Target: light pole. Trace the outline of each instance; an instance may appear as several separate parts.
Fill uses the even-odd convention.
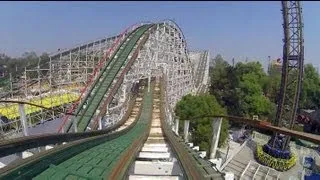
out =
[[[270,76],[271,73],[271,56],[268,56],[268,72]]]

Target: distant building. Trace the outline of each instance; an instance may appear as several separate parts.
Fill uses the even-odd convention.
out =
[[[279,58],[275,60],[272,60],[269,65],[269,74],[271,74],[275,71],[277,72],[281,72],[282,70],[282,63],[280,58]]]

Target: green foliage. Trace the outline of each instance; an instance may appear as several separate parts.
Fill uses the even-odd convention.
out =
[[[270,114],[273,105],[268,98],[264,96],[263,90],[263,86],[266,80],[266,75],[263,70],[262,66],[259,62],[241,63],[241,62],[236,65],[235,70],[237,77],[239,81],[238,85],[239,89],[237,94],[238,94],[240,101],[239,109],[242,111],[240,115],[251,118],[254,115],[258,115],[263,118],[264,118]]]
[[[238,62],[233,68],[228,62],[224,61],[221,55],[217,55],[213,60],[213,65],[210,69],[211,82],[210,93],[215,96],[220,105],[226,108],[229,115],[241,116],[250,118],[254,115],[258,115],[260,119],[274,120],[276,113],[276,105],[278,102],[278,98],[280,90],[281,76],[281,69],[275,66],[270,68],[267,75],[263,70],[262,65],[258,62],[246,62],[248,63]],[[304,75],[299,106],[299,108],[308,109],[320,109],[320,78],[318,73],[314,67],[310,64],[306,64],[304,70]]]
[[[310,64],[306,64],[304,70],[304,74],[303,83],[300,101],[300,107],[306,109],[319,109],[320,107],[320,80],[319,75],[315,68]]]
[[[237,63],[234,70],[235,70],[235,75],[237,76],[240,80],[243,75],[252,73],[252,74],[256,75],[256,76],[259,80],[267,75],[265,73],[263,70],[261,63],[257,61],[258,62],[250,62],[246,63],[240,62]]]
[[[33,67],[37,66],[39,62],[39,58],[36,54],[35,52],[26,52],[22,54],[22,57],[17,58],[13,58],[8,56],[4,54],[0,54],[0,65],[5,65],[8,73],[12,73],[13,75],[22,73],[20,72],[26,67]],[[42,58],[40,59],[44,58],[48,59],[48,54],[45,53],[40,56]]]
[[[4,54],[0,54],[0,65],[2,65],[7,73],[7,76],[1,79],[0,80],[0,87],[3,87],[8,86],[9,82],[9,73],[11,73],[13,79],[18,78],[22,75],[22,73],[26,67],[30,69],[31,68],[37,67],[39,64],[41,69],[49,69],[49,56],[47,53],[43,53],[39,58],[35,52],[24,52],[21,57],[17,58],[13,58],[8,56]],[[29,72],[28,77],[34,78],[38,75],[37,72]]]
[[[275,67],[270,67],[269,71],[269,75],[263,79],[263,91],[266,96],[267,97],[271,100],[270,101],[276,104],[277,104],[278,100],[278,96],[280,89],[281,76],[281,72]]]
[[[306,109],[319,109],[320,107],[320,78],[318,73],[315,67],[314,68],[312,64],[305,64],[304,67],[304,74],[301,91],[299,104],[299,108]],[[270,73],[266,82],[263,88],[265,93],[270,100],[275,103],[277,103],[277,97],[280,90],[281,74],[282,73],[275,68],[271,68]]]
[[[220,105],[227,108],[228,114],[231,115],[242,116],[250,118],[254,115],[258,115],[262,118],[273,117],[274,110],[276,105],[265,95],[268,90],[268,85],[270,81],[267,75],[263,70],[262,65],[258,62],[252,62],[244,63],[240,62],[235,65],[235,67],[231,66],[218,55],[214,60],[214,65],[211,69],[211,86],[210,93],[216,97]]]
[[[210,89],[210,93],[214,96],[215,96],[220,105],[224,107],[227,107],[228,114],[239,114],[238,111],[239,111],[238,106],[239,106],[238,102],[239,102],[236,90],[237,80],[235,75],[234,68],[227,63],[229,62],[224,61],[220,55],[217,55],[217,57],[213,59],[213,66],[210,70],[211,85]]]
[[[275,66],[270,68],[267,75],[263,70],[262,65],[258,62],[238,63],[234,66],[229,65],[229,63],[223,60],[222,56],[218,55],[213,60],[212,67],[210,67],[210,77],[211,81],[210,92],[216,98],[218,103],[227,110],[228,115],[240,116],[245,117],[252,118],[252,115],[258,115],[260,119],[267,119],[270,121],[274,119],[276,114],[278,99],[280,91],[281,75],[281,69]],[[299,104],[299,108],[306,109],[320,109],[320,78],[318,73],[314,67],[310,64],[306,64],[304,70],[304,75],[302,84],[301,95]],[[287,162],[283,162],[282,165],[285,164],[286,168],[292,165],[293,161]],[[299,126],[295,126],[294,129],[300,131],[304,130]],[[206,127],[198,127],[203,131],[205,131]],[[204,142],[201,147],[206,148],[206,144]],[[225,129],[221,132],[227,132]],[[204,136],[203,138],[208,138]]]
[[[183,97],[177,104],[175,109],[175,113],[178,118],[182,120],[190,120],[190,131],[192,134],[192,140],[195,144],[200,146],[200,149],[205,150],[209,150],[210,143],[212,132],[211,124],[212,118],[191,119],[203,115],[225,115],[227,111],[220,106],[215,97],[211,95],[207,95],[195,96],[189,94]],[[223,145],[227,138],[228,134],[227,130],[228,130],[228,120],[223,120],[220,137],[219,142],[219,146]]]
[[[199,96],[194,96],[190,94],[189,94],[185,96],[177,103],[175,110],[175,114],[182,120],[189,120],[195,117],[205,115],[220,115],[225,114],[225,113],[224,109],[220,106],[214,96],[209,95],[207,94]]]

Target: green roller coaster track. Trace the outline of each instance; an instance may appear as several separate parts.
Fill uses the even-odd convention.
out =
[[[151,118],[152,106],[152,89],[150,93],[146,91],[143,100],[141,114],[137,123],[126,130],[115,133],[102,135],[73,142],[64,147],[56,148],[56,150],[43,156],[36,157],[30,162],[23,163],[8,171],[1,175],[0,179],[28,179],[32,178],[37,179],[50,179],[54,176],[54,179],[103,179],[111,171],[113,166],[117,163],[120,158],[122,153],[125,152],[136,139],[145,134],[147,126]],[[139,41],[144,35],[154,24],[147,24],[139,27],[129,33],[106,64],[81,104],[76,108],[76,114],[82,115],[73,117],[75,121],[79,132],[84,132],[99,107],[100,103],[104,99],[107,92],[112,86],[113,81],[117,78],[115,77],[128,62],[129,56],[134,50]],[[70,131],[72,125],[72,121],[64,126],[66,131]]]
[[[125,66],[129,55],[133,50],[135,46],[139,40],[145,33],[148,29],[154,26],[149,24],[147,25],[143,25],[139,27],[129,34],[125,41],[121,44],[117,50],[106,64],[104,68],[101,72],[99,76],[92,86],[88,94],[77,108],[76,110],[76,114],[81,114],[81,116],[72,117],[74,118],[64,126],[66,132],[70,131],[71,126],[73,122],[77,122],[77,128],[78,132],[84,132],[93,116],[96,112],[100,104],[105,97],[105,95],[110,88],[117,74],[121,71],[121,67]]]
[[[11,170],[2,174],[0,179],[42,179],[40,180],[50,179],[104,179],[109,175],[124,153],[128,150],[135,140],[140,139],[145,135],[146,136],[147,129],[150,124],[153,100],[153,88],[151,88],[149,93],[145,87],[141,112],[135,124],[125,130],[105,135],[97,136],[92,138],[88,138],[71,143],[65,147],[55,148],[54,152],[49,152],[45,155],[41,155],[36,157],[32,160],[17,166]]]
[[[38,154],[34,156],[30,159],[26,159],[12,164],[7,167],[1,172],[0,179],[108,179],[108,176],[115,175],[118,177],[123,177],[130,160],[124,161],[123,159],[128,153],[132,156],[134,146],[141,145],[147,136],[150,124],[153,100],[153,87],[149,93],[145,88],[142,107],[137,117],[137,121],[124,130],[117,132],[104,134],[75,141],[63,146],[59,146],[50,151]],[[100,103],[104,100],[109,89],[112,88],[112,84],[115,80],[118,73],[126,70],[121,69],[129,65],[129,55],[139,43],[139,40],[156,24],[147,24],[139,27],[129,33],[103,68],[82,102],[77,108],[75,114],[81,115],[73,117],[72,121],[69,122],[63,127],[66,132],[70,131],[73,121],[77,123],[77,128],[80,133],[85,131],[95,113],[99,107]],[[115,174],[115,168],[124,162],[123,169]],[[160,26],[164,25],[161,22]]]

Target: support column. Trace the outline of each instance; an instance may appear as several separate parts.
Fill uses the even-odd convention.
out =
[[[23,158],[23,152],[17,152],[16,155],[17,156],[21,158]]]
[[[149,74],[148,79],[148,92],[150,92],[150,88],[151,76]]]
[[[126,95],[127,84],[124,84],[123,87],[123,103],[125,101],[126,97],[127,93]]]
[[[109,103],[106,107],[106,115],[109,115]]]
[[[171,127],[172,125],[172,117],[173,116],[169,115],[168,120],[170,121],[168,122]]]
[[[26,116],[25,113],[24,104],[19,104],[19,108],[20,120],[22,125],[24,136],[28,136],[28,129],[26,120]]]
[[[125,78],[124,78],[122,86],[120,98],[120,102],[123,103],[125,101],[126,97],[127,93],[126,95],[127,83],[127,82]]]
[[[77,118],[75,118],[73,122],[74,131],[77,132]]]
[[[65,133],[64,127],[62,127],[61,132],[61,133]]]
[[[106,123],[107,121],[109,126],[114,125],[115,121],[114,123],[114,118],[112,118],[109,112],[109,105],[108,103],[106,110],[105,119],[106,117]],[[112,119],[112,123],[111,121]]]
[[[220,134],[222,119],[223,118],[214,118],[211,124],[212,126],[212,137],[211,142],[210,155],[210,159],[215,159],[215,157],[218,145]]]
[[[179,119],[176,119],[175,122],[175,131],[176,135],[179,135]]]
[[[189,126],[190,120],[185,120],[184,123],[184,140],[185,142],[189,142],[188,139],[189,130]]]
[[[102,128],[102,118],[100,116],[98,120],[99,124],[99,128],[98,126],[99,129],[97,130],[101,130]]]
[[[42,146],[38,147],[38,149],[39,153],[45,151],[45,146]]]

